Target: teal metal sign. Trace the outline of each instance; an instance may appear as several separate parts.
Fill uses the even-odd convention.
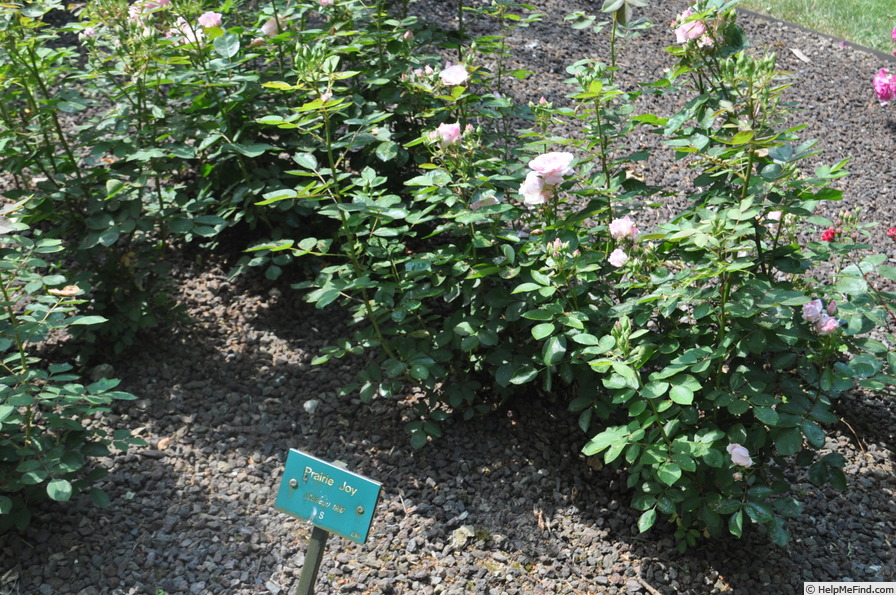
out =
[[[366,541],[381,489],[380,483],[292,448],[288,455],[284,472],[274,507],[285,513],[310,521],[316,526],[359,543]]]

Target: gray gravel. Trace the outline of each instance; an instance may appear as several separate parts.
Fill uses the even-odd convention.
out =
[[[296,293],[251,279],[226,280],[227,264],[201,256],[178,266],[178,300],[185,305],[191,322],[147,336],[139,351],[110,364],[139,399],[97,422],[132,429],[150,444],[105,461],[112,471],[103,484],[113,500],[110,509],[95,509],[84,496],[67,505],[43,505],[27,533],[0,535],[0,594],[287,593],[295,589],[311,527],[272,509],[288,449],[299,448],[327,460],[344,460],[350,469],[383,482],[384,489],[367,545],[331,537],[317,583],[317,593],[585,594],[590,593],[802,593],[802,581],[896,581],[896,504],[893,499],[896,415],[889,397],[847,396],[838,410],[848,423],[831,427],[828,448],[846,456],[849,491],[841,493],[794,478],[806,509],[801,523],[791,523],[792,545],[786,550],[774,546],[755,528],[743,538],[705,543],[683,555],[675,550],[671,527],[664,523],[639,536],[623,473],[589,467],[578,452],[586,439],[561,404],[520,401],[491,416],[447,427],[444,438],[423,451],[411,450],[402,426],[412,414],[412,400],[366,404],[336,394],[360,362],[344,361],[313,368],[309,362],[322,346],[345,332],[342,312],[312,310]],[[894,116],[875,102],[869,81],[884,59],[822,37],[753,18],[742,20],[756,45],[774,47],[796,78],[793,93],[805,102],[810,136],[822,139],[827,163],[851,155],[854,175],[843,181],[847,206],[861,205],[885,227],[895,225],[893,148]],[[568,30],[561,17],[574,9],[596,9],[601,2],[556,0],[543,22],[514,37],[520,62],[553,75],[535,76],[517,91],[561,101],[564,65],[590,54],[605,55],[603,42],[589,33]],[[659,26],[625,48],[620,66],[625,76],[657,73],[671,63],[660,50],[672,40],[664,26],[687,3],[670,1],[648,13]],[[645,173],[667,183],[684,182],[686,173],[664,168]],[[425,7],[431,18],[453,19],[453,2]],[[812,62],[800,61],[789,49],[799,48]]]

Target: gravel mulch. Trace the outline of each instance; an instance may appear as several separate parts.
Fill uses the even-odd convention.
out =
[[[317,593],[447,594],[732,593],[802,593],[802,581],[896,581],[896,503],[893,499],[896,414],[890,397],[861,394],[845,397],[839,409],[846,422],[830,428],[828,448],[846,456],[849,492],[820,489],[797,476],[795,487],[805,506],[803,518],[790,525],[793,541],[786,550],[775,546],[755,527],[743,538],[703,543],[685,554],[678,554],[668,523],[639,536],[623,472],[589,466],[579,452],[586,439],[562,404],[521,399],[489,417],[447,426],[444,438],[419,452],[411,449],[402,425],[412,414],[412,402],[361,402],[337,395],[359,362],[344,361],[313,367],[309,363],[320,348],[347,331],[340,311],[316,312],[294,292],[247,278],[227,281],[227,266],[217,259],[199,257],[178,266],[177,300],[185,306],[190,322],[147,336],[140,349],[112,364],[125,389],[141,397],[102,421],[110,427],[131,428],[150,444],[106,461],[112,472],[103,482],[112,499],[111,508],[97,509],[84,496],[66,505],[43,505],[26,533],[0,535],[0,594],[292,593],[303,563],[311,526],[274,510],[273,504],[288,449],[298,448],[383,482],[382,496],[367,545],[331,537],[317,582]],[[746,15],[741,19],[755,45],[777,50],[782,67],[794,73],[792,96],[803,102],[804,138],[819,138],[826,150],[820,159],[831,163],[850,156],[853,175],[842,181],[845,207],[863,206],[867,219],[896,226],[896,167],[892,161],[896,114],[877,105],[869,82],[886,58],[810,32]],[[572,10],[596,10],[600,2],[555,0],[542,7],[546,19],[513,37],[517,60],[540,73],[521,85],[517,92],[563,101],[564,66],[586,56],[606,56],[605,42],[590,33],[570,30],[561,19]],[[620,66],[623,77],[652,76],[672,63],[661,49],[675,40],[664,25],[688,5],[684,2],[665,2],[646,11],[658,27],[624,45]],[[417,5],[428,17],[444,24],[454,18],[453,2]],[[665,166],[648,173],[664,184],[683,181],[686,173]],[[874,240],[887,250],[886,237]]]

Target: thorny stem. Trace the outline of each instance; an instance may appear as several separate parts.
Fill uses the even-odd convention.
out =
[[[609,190],[610,184],[610,170],[607,159],[607,151],[608,141],[604,133],[601,118],[601,113],[600,98],[595,98],[595,116],[600,146],[600,155],[601,163],[605,179],[605,185]],[[607,222],[612,221],[612,203],[610,194],[608,192],[607,197]]]
[[[610,79],[612,83],[615,79],[616,57],[615,45],[618,23],[618,10],[612,14],[613,16],[610,39],[610,52],[611,64]]]
[[[24,375],[28,367],[24,341],[19,330],[20,328],[18,320],[13,309],[13,302],[8,290],[8,285],[5,279],[0,278],[0,290],[2,290],[4,301],[4,306],[8,314],[20,360],[20,369],[19,374]],[[33,416],[32,406],[28,405],[26,409],[26,417],[24,441],[25,445],[29,445]]]

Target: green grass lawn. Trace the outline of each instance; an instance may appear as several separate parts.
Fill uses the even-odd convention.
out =
[[[884,51],[888,53],[896,49],[896,45],[891,38],[891,33],[896,24],[896,1],[892,0],[744,0],[740,3],[741,7],[751,10],[868,47]]]

